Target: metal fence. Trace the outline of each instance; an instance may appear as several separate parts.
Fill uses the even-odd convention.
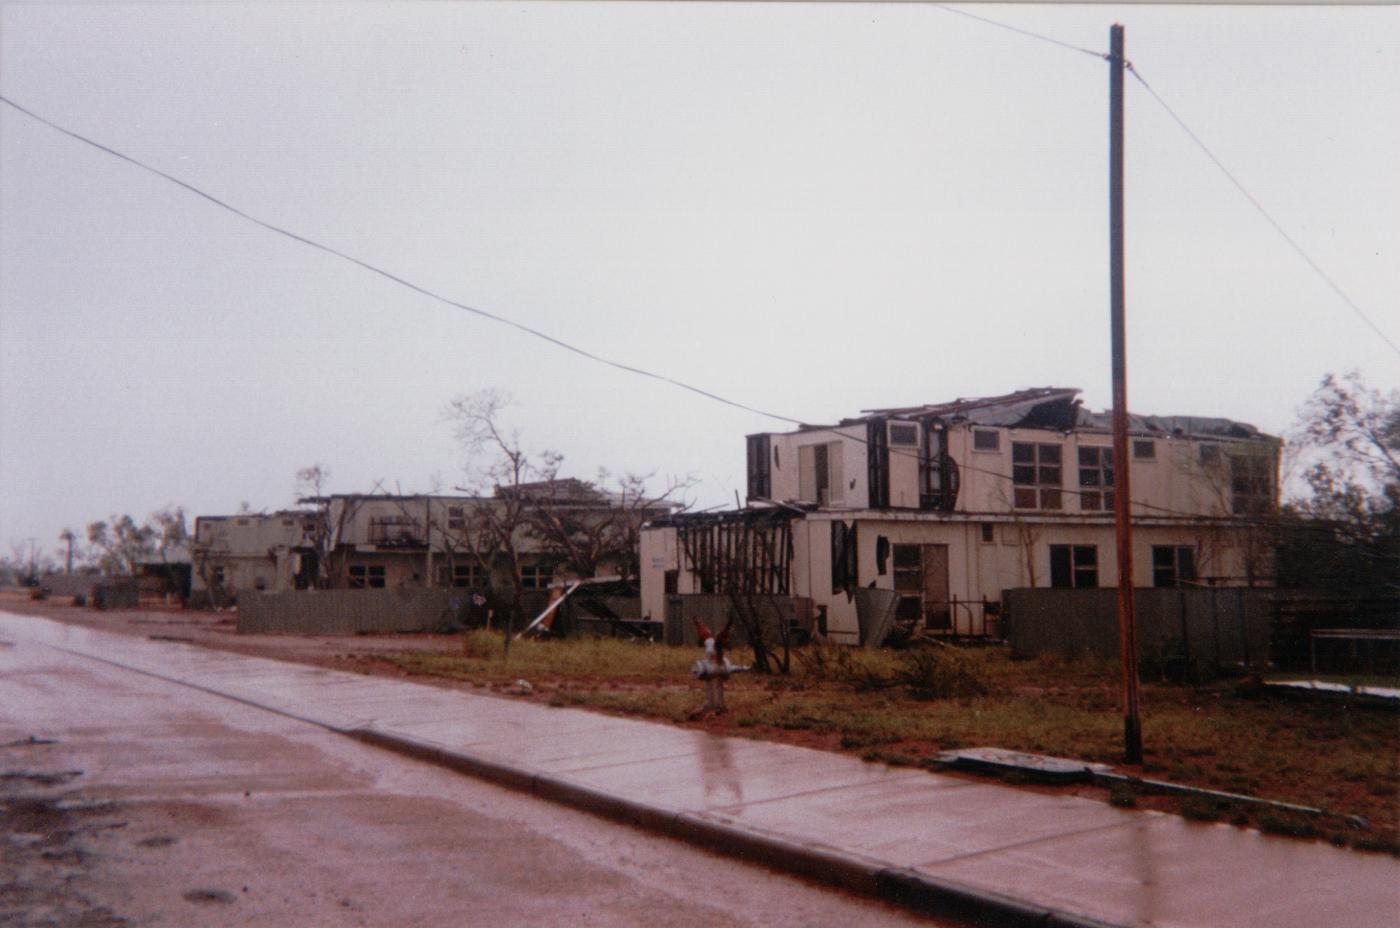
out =
[[[1239,588],[1135,589],[1135,606],[1140,660],[1168,665],[1179,662],[1200,671],[1228,667],[1265,667],[1273,660],[1272,646],[1278,606],[1276,590]],[[1003,625],[1014,656],[1024,657],[1047,653],[1117,658],[1119,647],[1116,589],[1052,589],[1036,588],[1005,591]]]
[[[669,645],[697,646],[700,641],[693,621],[697,618],[713,631],[718,632],[729,622],[734,613],[734,602],[729,594],[685,594],[668,596],[662,638]],[[801,638],[812,630],[812,614],[811,601],[804,598],[773,595],[750,596],[749,604],[766,628],[765,638],[771,643],[778,641],[780,625],[785,624]],[[740,646],[748,643],[742,624],[736,621],[731,627],[730,646]]]
[[[245,593],[239,597],[236,631],[240,634],[314,634],[337,635],[378,632],[408,632],[436,630],[442,626],[451,601],[459,597],[459,591],[442,589],[357,589],[352,590],[290,591],[271,593]]]

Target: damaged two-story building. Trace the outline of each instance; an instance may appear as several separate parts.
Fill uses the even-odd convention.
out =
[[[829,425],[747,436],[747,507],[730,512],[676,515],[651,522],[641,535],[642,613],[658,622],[666,615],[668,597],[741,590],[802,600],[818,626],[837,642],[858,643],[857,590],[882,589],[897,593],[899,618],[938,634],[996,635],[1002,591],[1020,587],[1092,587],[1117,585],[1113,511],[1118,504],[1109,414],[1087,411],[1074,388],[1039,388],[1000,396],[873,411]],[[1279,440],[1241,422],[1191,416],[1130,416],[1134,578],[1141,585],[1257,585],[1269,582],[1269,552],[1260,517],[1276,509]]]
[[[612,494],[582,480],[558,479],[497,488],[493,496],[410,494],[338,494],[302,499],[310,509],[196,518],[194,553],[197,601],[231,602],[241,593],[319,588],[354,589],[451,588],[506,592],[518,584],[525,591],[544,591],[563,580],[617,575],[635,582],[636,533],[645,520],[673,512],[674,504]]]
[[[309,588],[316,582],[320,515],[315,511],[286,510],[270,513],[240,513],[232,516],[196,516],[190,549],[191,571],[191,604],[222,606],[233,602],[241,591],[268,591]]]

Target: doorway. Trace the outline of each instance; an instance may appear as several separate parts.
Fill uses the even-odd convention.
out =
[[[952,626],[949,575],[949,546],[945,544],[902,545],[893,545],[893,569],[895,590],[900,594],[896,619],[908,623],[922,621],[925,630],[948,631]]]

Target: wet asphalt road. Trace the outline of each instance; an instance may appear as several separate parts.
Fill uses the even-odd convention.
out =
[[[206,693],[21,640],[0,642],[0,822],[5,832],[0,871],[0,924],[23,926],[202,926],[477,925],[872,926],[933,924],[899,909],[837,893],[379,751],[316,727]]]

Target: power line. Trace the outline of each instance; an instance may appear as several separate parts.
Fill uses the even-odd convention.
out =
[[[56,123],[0,94],[0,101],[58,132],[98,149],[179,186],[217,206],[265,229],[344,260],[436,301],[516,329],[580,356],[622,371],[657,380],[735,408],[777,420],[802,425],[800,420],[765,411],[736,401],[704,389],[658,373],[603,357],[534,328],[506,317],[446,297],[363,260],[254,216],[181,179]]]
[[[938,3],[933,3],[928,5],[942,11],[968,18],[1027,37],[1051,44],[1062,48],[1086,54],[1099,59],[1108,60],[1110,56],[1104,53],[1076,45],[1039,33],[975,14],[964,10]]]
[[[1400,348],[1340,286],[1325,271],[1243,185],[1203,141],[1148,83],[1130,61],[1125,61],[1125,67],[1172,119],[1288,244],[1346,305],[1399,357]],[[959,15],[988,25],[1070,50],[1110,61],[1110,55],[1016,26],[939,3],[931,3],[932,7],[948,13]]]
[[[806,424],[799,419],[759,409],[664,375],[602,357],[509,318],[450,299],[369,263],[331,247],[258,218],[185,181],[60,125],[0,95],[0,101],[61,133],[98,149],[177,185],[219,207],[263,228],[346,261],[439,302],[514,328],[585,358],[616,369],[670,384],[716,402],[772,419],[801,427]],[[1142,500],[1132,500],[1129,504],[1171,515],[1199,518],[1199,514],[1157,506]],[[1008,481],[1014,480],[1013,475],[959,463],[960,470],[984,474]],[[887,447],[889,455],[911,457],[923,462],[922,453]],[[1061,494],[1076,496],[1103,490],[1083,491],[1061,487]],[[859,436],[842,436],[868,446],[869,439]],[[818,427],[824,431],[837,431],[845,425]]]
[[[1203,141],[1148,83],[1130,61],[1125,67],[1172,119],[1288,244],[1361,320],[1365,322],[1390,349],[1400,356],[1400,345],[1390,339],[1382,329],[1341,288],[1244,186]]]

